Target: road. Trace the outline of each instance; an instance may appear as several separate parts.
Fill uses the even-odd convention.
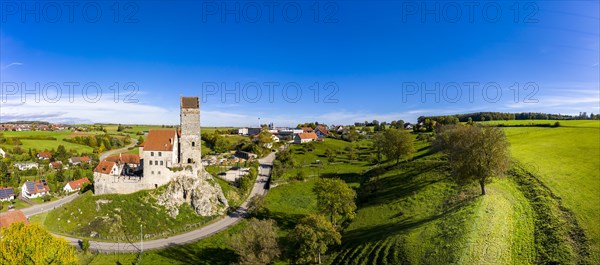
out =
[[[42,213],[53,209],[61,206],[66,203],[70,202],[75,199],[78,195],[78,193],[75,193],[55,201],[34,205],[20,210],[24,213],[24,215],[29,218],[34,215]]]
[[[271,173],[271,166],[275,158],[275,153],[271,153],[263,159],[259,159],[259,175],[247,200],[234,212],[211,224],[196,230],[183,234],[167,238],[148,241],[142,243],[138,242],[116,243],[100,242],[90,241],[90,249],[96,251],[103,253],[112,253],[117,252],[121,253],[134,252],[138,252],[141,250],[163,249],[194,242],[209,237],[226,229],[234,225],[247,216],[247,205],[250,199],[256,195],[264,195],[268,192],[265,186]],[[56,235],[67,239],[73,246],[79,246],[79,239]]]

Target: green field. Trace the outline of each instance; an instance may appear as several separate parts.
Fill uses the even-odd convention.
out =
[[[600,205],[599,201],[600,195],[600,121],[561,121],[561,127],[555,128],[504,128],[507,136],[511,143],[511,149],[513,157],[526,165],[529,170],[534,172],[556,195],[560,197],[566,206],[574,212],[581,225],[588,234],[592,248],[592,259],[595,264],[600,263]]]
[[[62,140],[66,138],[71,138],[74,136],[72,132],[68,131],[58,132],[36,131],[30,131],[18,132],[8,131],[3,133],[5,137],[16,137],[41,136],[48,136],[56,138],[56,140],[36,140],[24,139],[20,140],[22,143],[22,145],[17,145],[21,148],[26,151],[29,149],[35,149],[39,151],[48,150],[56,150],[59,145],[62,145],[68,150],[74,149],[81,153],[81,152],[90,153],[93,151],[93,148],[84,145],[76,144],[64,141]],[[2,144],[0,146],[6,150],[10,150],[17,146],[10,144]]]

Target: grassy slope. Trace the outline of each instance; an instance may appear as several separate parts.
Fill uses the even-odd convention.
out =
[[[592,261],[600,264],[600,227],[597,222],[600,218],[600,205],[598,201],[600,197],[600,121],[561,121],[561,128],[508,128],[504,129],[511,143],[511,149],[513,157],[527,165],[528,169],[535,172],[539,177],[554,193],[560,197],[566,206],[574,212],[583,228],[589,235],[591,242]]]
[[[159,238],[193,229],[187,225],[201,225],[209,221],[213,218],[199,216],[186,204],[182,205],[178,217],[174,219],[170,217],[164,207],[157,205],[152,191],[144,191],[127,195],[106,195],[94,196],[89,192],[76,199],[72,202],[50,212],[46,218],[45,225],[51,231],[70,235],[73,234],[89,238],[92,231],[99,233],[100,239],[115,241],[130,238],[136,238],[139,234],[139,225],[143,223],[145,233],[153,238]],[[97,211],[97,200],[108,200],[110,203],[100,205]]]

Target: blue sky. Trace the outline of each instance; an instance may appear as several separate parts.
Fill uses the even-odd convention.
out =
[[[598,1],[486,1],[482,2],[360,1],[329,2],[299,1],[92,1],[74,2],[3,1],[0,6],[0,75],[2,86],[0,113],[1,121],[32,119],[60,122],[105,122],[139,124],[178,124],[178,96],[193,95],[202,96],[202,123],[206,126],[250,126],[270,122],[280,125],[292,125],[306,121],[343,124],[376,119],[382,121],[398,120],[415,121],[418,116],[490,111],[517,112],[525,111],[570,114],[600,112],[600,7]],[[96,97],[97,86],[102,90],[101,97]]]

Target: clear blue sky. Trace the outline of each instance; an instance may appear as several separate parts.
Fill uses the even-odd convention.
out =
[[[178,97],[182,95],[202,95],[202,123],[206,126],[249,126],[269,122],[279,125],[292,125],[306,121],[342,124],[375,119],[382,121],[398,120],[415,121],[418,116],[488,111],[519,112],[525,111],[570,114],[600,112],[599,72],[600,50],[600,7],[598,1],[534,1],[460,2],[456,5],[444,2],[376,1],[315,2],[311,1],[142,1],[138,2],[114,1],[76,2],[78,6],[69,6],[69,1],[50,4],[43,1],[2,1],[0,8],[0,72],[3,92],[0,113],[2,121],[33,119],[61,122],[99,122],[165,124],[178,124]],[[130,92],[122,90],[128,82],[138,88],[132,98],[136,103],[122,101]],[[94,83],[102,88],[102,96],[95,102],[95,96]],[[37,103],[34,94],[25,94],[26,90],[36,91],[36,83],[40,84]],[[233,94],[222,95],[223,88],[214,89],[214,84],[223,85]],[[121,90],[115,103],[114,83],[119,83]],[[56,95],[56,83],[61,88],[61,98]],[[71,90],[66,83],[81,84]],[[87,86],[87,100],[80,95]],[[485,86],[488,100],[481,92]],[[319,92],[315,101],[316,84]]]

